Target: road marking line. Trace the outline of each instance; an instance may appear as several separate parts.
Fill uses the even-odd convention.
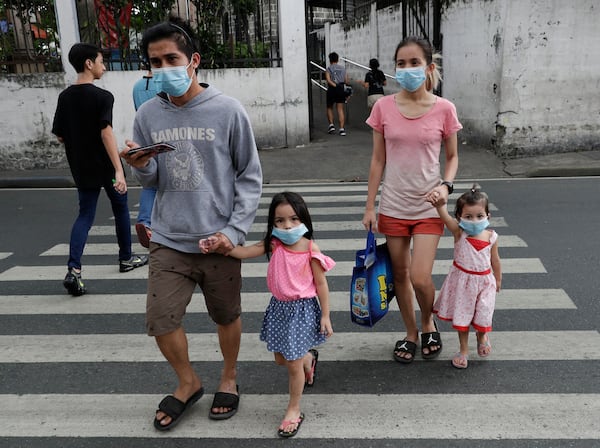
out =
[[[360,219],[335,221],[333,220],[319,221],[318,218],[313,220],[313,226],[318,242],[318,233],[325,231],[365,231],[364,227]],[[94,226],[90,229],[89,236],[115,236],[115,226]],[[503,217],[493,217],[489,219],[491,228],[504,228],[509,226]],[[266,231],[266,222],[254,222],[250,228],[249,233],[257,233],[261,235]],[[136,235],[135,228],[133,225],[131,228],[132,235]]]
[[[341,238],[337,239],[319,239],[315,240],[322,252],[333,251],[349,250],[354,251],[365,248],[365,238]],[[118,251],[118,244],[114,242],[112,243],[87,243],[84,250],[84,255],[115,255]],[[514,235],[502,235],[499,239],[499,247],[507,248],[520,247],[527,247],[525,241]],[[40,254],[40,256],[68,256],[69,252],[69,244],[58,244]],[[445,236],[440,239],[438,249],[449,249],[453,248],[453,237]],[[133,252],[138,253],[142,253],[147,250],[137,243],[132,245]],[[257,240],[248,240],[245,245],[251,245],[257,243]]]
[[[65,294],[61,295],[10,295],[0,296],[0,315],[32,315],[59,314],[63,315],[86,314],[105,314],[107,309],[113,314],[145,314],[146,300],[146,294],[142,292],[137,294],[89,294],[79,297],[73,297]],[[504,289],[497,296],[495,310],[540,309],[576,309],[576,306],[563,289]],[[264,312],[271,294],[265,292],[242,293],[242,312]],[[349,311],[349,293],[345,291],[330,291],[330,310],[337,312]],[[187,313],[207,313],[202,293],[195,293],[187,309]],[[398,310],[397,302],[393,301],[390,306],[392,310]],[[415,309],[419,308],[415,299]]]
[[[66,268],[59,266],[14,266],[0,274],[0,281],[13,281],[62,280],[66,272]],[[84,280],[119,280],[146,279],[148,275],[148,269],[147,265],[126,273],[119,273],[117,263],[113,265],[85,265],[82,270],[82,276]],[[502,262],[502,274],[526,274],[547,273],[539,258],[504,258]],[[247,278],[266,277],[268,263],[264,262],[243,262],[242,267],[242,277]],[[342,261],[337,263],[333,269],[327,273],[327,277],[341,277],[346,276],[350,277],[355,263],[350,261]],[[453,260],[436,260],[434,264],[433,275],[447,275]]]
[[[0,363],[49,363],[72,362],[160,362],[164,360],[153,339],[143,334],[82,334],[44,335],[0,335]],[[493,350],[488,361],[574,360],[600,360],[600,333],[596,331],[494,331],[491,335]],[[357,332],[335,333],[329,341],[319,347],[320,359],[330,361],[391,361],[392,347],[399,336],[399,332],[375,332],[363,331],[357,326]],[[222,360],[218,347],[217,335],[213,333],[188,333],[190,360],[195,361],[218,361]],[[243,333],[238,361],[273,361],[273,355],[266,350],[257,333]],[[456,332],[441,332],[445,348],[437,360],[448,361],[459,348]],[[470,344],[472,360],[479,360],[475,352],[474,335]],[[537,344],[534,351],[531,346],[533,340]],[[417,356],[415,361],[421,361],[421,357]]]
[[[550,440],[573,439],[599,440],[600,432],[597,417],[600,413],[600,394],[319,394],[311,393],[303,397],[302,408],[307,418],[295,439],[396,439],[400,440],[421,439]],[[162,396],[146,394],[54,394],[0,395],[5,411],[0,431],[0,437],[59,437],[138,438],[243,439],[249,437],[260,439],[277,439],[276,430],[282,418],[288,398],[287,394],[254,395],[242,390],[239,412],[225,424],[208,420],[208,414],[213,395],[207,395],[191,408],[181,424],[167,435],[152,428],[153,413]],[[423,415],[441,415],[434,425],[423,431]],[[476,410],[468,419],[459,409]]]

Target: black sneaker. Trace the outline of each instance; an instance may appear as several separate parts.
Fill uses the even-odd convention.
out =
[[[331,134],[335,133],[336,130],[334,125],[333,124],[329,124],[328,131],[329,134]]]
[[[75,272],[72,268],[68,268],[68,272],[65,277],[63,284],[69,293],[74,296],[80,296],[85,294],[86,290],[83,283],[80,272]]]
[[[133,254],[132,253],[132,257],[128,260],[119,260],[119,268],[120,272],[128,272],[134,269],[145,265],[148,261],[148,256],[141,256]]]

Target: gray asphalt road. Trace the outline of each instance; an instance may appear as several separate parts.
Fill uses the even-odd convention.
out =
[[[265,202],[276,190],[293,189],[303,193],[311,209],[319,243],[339,264],[329,277],[335,337],[322,348],[316,386],[303,396],[303,408],[308,417],[296,439],[287,441],[295,446],[372,447],[410,446],[415,447],[587,447],[597,443],[600,433],[594,420],[600,401],[600,352],[598,279],[600,240],[595,237],[597,199],[600,185],[596,178],[556,179],[505,179],[480,182],[494,206],[492,213],[502,243],[500,252],[505,270],[502,293],[498,297],[492,336],[494,354],[482,362],[474,353],[467,371],[452,369],[449,360],[457,346],[456,335],[446,322],[440,325],[445,345],[441,358],[430,363],[418,359],[408,367],[391,361],[391,348],[403,331],[396,307],[371,331],[350,323],[346,297],[355,249],[365,236],[359,225],[366,187],[365,183],[265,186]],[[106,199],[101,201],[84,260],[89,295],[76,299],[66,296],[61,286],[70,226],[76,209],[74,190],[0,190],[3,214],[0,227],[0,398],[5,402],[0,447],[157,447],[226,446],[271,447],[282,443],[274,434],[287,400],[287,374],[273,363],[263,344],[256,340],[268,294],[262,272],[264,260],[248,264],[244,284],[244,335],[239,371],[242,400],[240,412],[229,422],[210,422],[206,416],[220,369],[212,325],[197,298],[186,319],[194,364],[203,377],[208,394],[170,435],[157,434],[151,427],[152,413],[160,398],[174,389],[175,379],[150,338],[144,335],[143,317],[145,274],[140,270],[127,274],[118,274],[110,208]],[[453,251],[448,243],[438,250],[434,280],[439,289]],[[266,217],[260,213],[249,239],[260,239]],[[139,190],[132,190],[130,203],[134,212]],[[457,182],[457,193],[469,185]]]

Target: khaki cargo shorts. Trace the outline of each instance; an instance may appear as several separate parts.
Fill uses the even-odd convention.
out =
[[[160,336],[171,332],[181,327],[187,306],[197,285],[203,292],[208,313],[213,321],[219,325],[226,325],[236,320],[241,315],[241,260],[217,254],[196,254],[184,253],[153,242],[150,242],[150,252],[146,315],[146,329],[149,336]]]

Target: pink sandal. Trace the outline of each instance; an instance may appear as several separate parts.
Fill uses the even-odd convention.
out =
[[[489,338],[489,337],[486,333],[486,339],[484,343],[478,343],[477,348],[477,353],[479,357],[487,357],[491,352],[492,347]]]
[[[285,438],[289,438],[295,436],[298,432],[301,425],[305,417],[303,413],[300,413],[300,415],[297,419],[287,420],[283,420],[278,430],[278,436]],[[293,431],[287,432],[283,429],[292,424],[297,424],[296,428]]]
[[[453,367],[457,368],[458,369],[466,369],[468,366],[468,355],[463,355],[463,354],[459,352],[454,357],[451,362]]]

